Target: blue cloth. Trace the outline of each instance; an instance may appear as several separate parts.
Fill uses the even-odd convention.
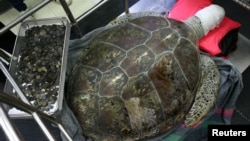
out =
[[[158,13],[160,13],[164,14],[169,12],[175,4],[176,2],[176,0],[142,0],[140,1],[139,1],[129,9],[131,13],[141,12],[150,11]]]

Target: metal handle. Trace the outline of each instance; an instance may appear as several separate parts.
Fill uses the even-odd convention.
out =
[[[30,103],[22,92],[18,85],[17,85],[15,81],[4,66],[0,60],[0,68],[3,72],[7,78],[11,83],[15,90],[16,90],[22,101],[22,102],[6,94],[0,93],[0,101],[1,101],[8,104],[23,110],[31,114],[36,121],[39,125],[46,136],[49,140],[54,141],[54,138],[44,124],[39,116],[43,117],[44,118],[57,125],[62,132],[69,141],[72,141],[71,137],[68,134],[59,121],[52,117],[47,115],[31,106],[30,106],[31,104]]]
[[[6,77],[10,82],[14,88],[17,92],[22,101],[26,103],[27,104],[31,105],[31,104],[25,96],[15,81],[9,73],[7,69],[5,67],[1,61],[0,62],[0,68]],[[54,138],[53,137],[44,124],[40,118],[35,111],[33,114],[32,112],[32,115],[36,121],[40,126],[41,128],[47,136],[49,140],[54,141]]]
[[[0,48],[0,60],[6,64],[7,65],[9,65],[11,60],[12,59],[10,58],[17,59],[11,55],[11,54],[4,50],[5,49]]]
[[[0,124],[4,130],[5,133],[10,141],[22,141],[23,139],[23,138],[8,116],[7,117],[7,113],[2,104],[1,102],[0,105]]]
[[[67,138],[69,141],[73,140],[71,138],[61,124],[58,120],[53,117],[47,115],[33,107],[13,97],[9,95],[2,92],[0,92],[0,102],[2,102],[8,104],[8,105],[16,107],[16,108],[31,114],[36,113],[40,117],[44,117],[42,118],[46,119],[54,124],[56,124],[63,133]],[[6,119],[5,121],[7,121]]]

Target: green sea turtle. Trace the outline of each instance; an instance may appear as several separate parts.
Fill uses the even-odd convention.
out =
[[[73,66],[67,81],[68,85],[66,95],[68,104],[78,120],[83,130],[84,134],[94,140],[139,140],[157,136],[167,132],[175,126],[184,121],[186,126],[193,125],[202,119],[214,105],[218,91],[220,82],[220,75],[217,66],[210,57],[204,55],[200,55],[197,45],[198,40],[211,29],[218,25],[224,15],[224,10],[220,7],[216,5],[212,5],[199,11],[192,17],[183,22],[171,19],[167,19],[162,15],[154,13],[135,13],[122,16],[107,26],[87,44],[76,62]]]

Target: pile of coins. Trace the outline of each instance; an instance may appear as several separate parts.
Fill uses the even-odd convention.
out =
[[[48,111],[52,109],[58,98],[59,92],[58,94],[59,89],[60,75],[61,67],[64,42],[65,32],[65,25],[44,25],[42,26],[36,26],[26,30],[24,40],[21,45],[20,50],[20,58],[17,64],[15,71],[15,76],[17,83],[23,92],[26,96],[36,108],[42,111]]]

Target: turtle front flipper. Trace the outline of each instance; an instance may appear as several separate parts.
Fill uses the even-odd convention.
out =
[[[204,117],[206,116],[206,115],[214,105],[215,105],[220,85],[220,74],[217,66],[213,60],[209,57],[204,55],[201,55],[201,70],[202,76],[200,85],[197,90],[196,96],[193,104],[189,112],[186,116],[185,123],[186,126],[191,126],[198,122]]]

